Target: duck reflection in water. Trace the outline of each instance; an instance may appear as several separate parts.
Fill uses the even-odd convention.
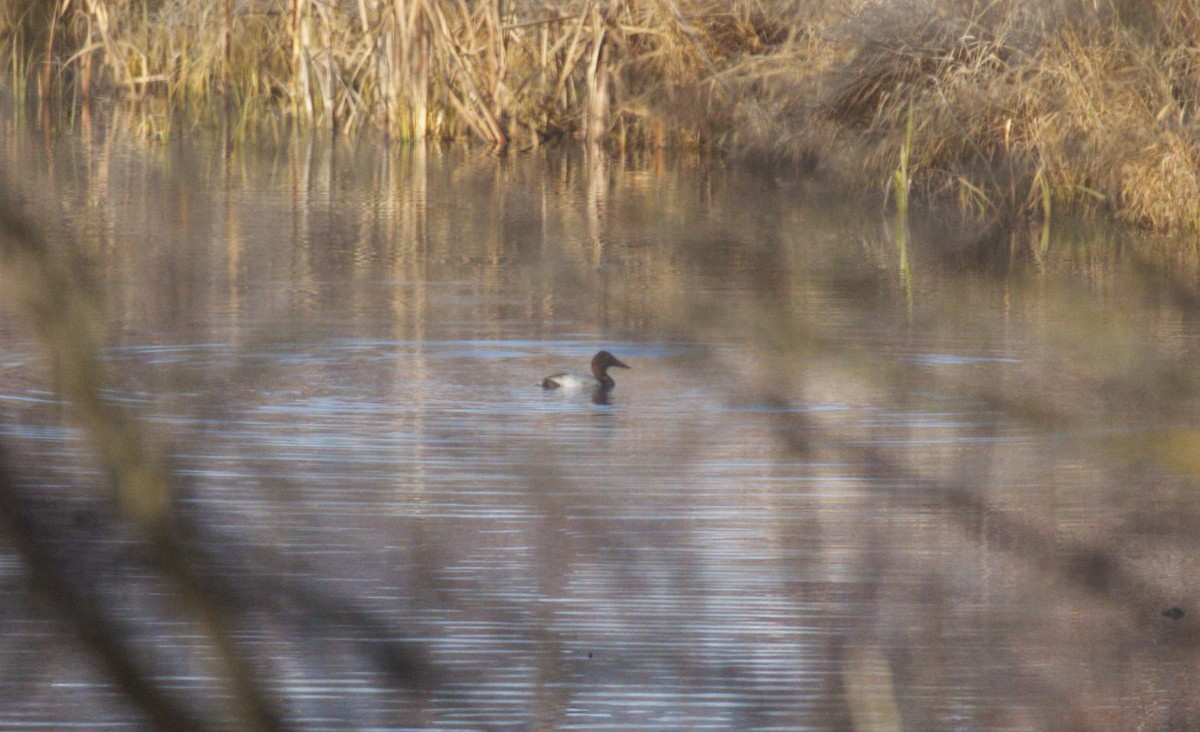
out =
[[[547,376],[539,383],[542,388],[548,390],[562,390],[568,392],[578,392],[586,389],[591,390],[592,402],[598,404],[608,404],[608,393],[615,387],[615,382],[608,372],[612,367],[628,369],[631,368],[607,351],[602,350],[593,357],[591,364],[591,374],[559,373]]]

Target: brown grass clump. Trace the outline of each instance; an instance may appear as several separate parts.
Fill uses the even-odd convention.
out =
[[[775,3],[746,0],[574,0],[564,3],[434,0],[317,2],[313,0],[196,0],[40,2],[17,0],[0,11],[0,46],[17,96],[33,78],[41,99],[115,97],[160,115],[152,130],[166,134],[176,122],[231,120],[247,134],[275,121],[347,131],[371,128],[405,139],[472,137],[498,146],[535,144],[562,136],[625,145],[703,144],[761,160],[775,168],[822,169],[855,185],[888,188],[904,151],[913,195],[956,202],[962,209],[997,220],[1046,217],[1058,206],[1100,207],[1127,221],[1165,231],[1200,231],[1197,176],[1200,171],[1200,13],[1187,0],[1048,0],[1039,4],[1010,0],[857,0]]]
[[[911,1],[858,3],[857,12],[825,34],[828,45],[814,52],[839,60],[821,72],[813,85],[821,101],[800,118],[818,130],[809,143],[815,149],[835,150],[842,165],[879,181],[897,167],[902,146],[909,149],[908,172],[915,190],[931,198],[956,200],[963,208],[996,217],[1045,216],[1056,205],[1102,206],[1123,220],[1163,230],[1197,230],[1197,175],[1200,171],[1200,133],[1195,120],[1197,98],[1195,41],[1200,28],[1188,3],[1144,3],[940,3]],[[911,108],[915,124],[910,139],[906,137],[905,121]]]
[[[1200,153],[1195,125],[1188,110],[1195,102],[1179,96],[1160,49],[1146,48],[1124,33],[1103,42],[1067,35],[1053,51],[1053,65],[1046,81],[1042,131],[1045,139],[1042,147],[1066,198],[1071,183],[1106,202],[1121,219],[1162,229],[1196,228],[1198,204],[1197,175]]]

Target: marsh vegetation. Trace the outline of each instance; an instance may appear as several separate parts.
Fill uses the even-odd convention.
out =
[[[1015,216],[1042,220],[1067,207],[1102,210],[1139,226],[1184,233],[1200,229],[1199,17],[1189,0],[1047,0],[1033,3],[1016,0],[867,0],[764,2],[749,0],[630,0],[565,2],[429,0],[317,2],[313,0],[13,1],[0,10],[0,43],[11,87],[21,99],[85,110],[94,99],[119,100],[130,124],[146,136],[164,138],[200,126],[226,126],[236,137],[258,137],[295,127],[342,131],[375,130],[398,139],[472,138],[493,145],[523,148],[570,136],[621,148],[670,145],[715,148],[768,163],[780,174],[817,169],[850,185],[886,191],[905,148],[913,193],[923,198],[949,201],[983,219],[1008,226]]]
[[[0,725],[129,729],[1192,729],[1200,723],[1193,681],[1200,653],[1197,565],[1200,317],[1194,4],[1183,1],[902,2],[299,0],[15,0],[0,7],[8,105],[0,107],[0,654],[4,659]],[[604,405],[534,389],[543,374],[580,368],[602,347],[632,366]]]

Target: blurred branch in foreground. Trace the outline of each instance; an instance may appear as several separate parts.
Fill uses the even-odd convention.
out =
[[[188,614],[199,622],[215,652],[219,674],[229,688],[235,707],[231,712],[241,730],[266,730],[280,728],[278,718],[234,644],[229,626],[184,555],[171,512],[171,480],[161,457],[143,436],[137,424],[100,396],[101,378],[97,357],[96,334],[99,326],[83,290],[55,260],[41,233],[20,213],[8,188],[0,188],[0,270],[9,306],[29,321],[51,360],[57,390],[71,406],[90,437],[112,481],[119,516],[136,524],[153,550],[154,564],[174,585]],[[0,504],[13,537],[40,589],[48,596],[128,695],[163,729],[198,729],[206,726],[150,680],[130,650],[122,645],[107,609],[88,599],[80,585],[80,574],[71,566],[78,558],[53,550],[52,530],[38,518],[35,504],[0,457]]]

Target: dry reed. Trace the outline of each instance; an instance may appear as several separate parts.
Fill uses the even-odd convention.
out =
[[[888,187],[907,136],[913,196],[956,202],[963,209],[999,221],[1041,217],[1063,205],[1103,208],[1123,220],[1166,231],[1200,231],[1200,126],[1195,115],[1200,87],[1200,17],[1186,0],[1145,2],[1053,0],[1035,5],[1017,1],[849,0],[837,3],[764,3],[751,0],[575,0],[561,4],[452,0],[227,0],[215,4],[192,0],[52,2],[17,0],[0,11],[0,44],[12,87],[19,92],[33,76],[41,100],[115,97],[162,113],[166,124],[230,121],[247,136],[267,122],[348,131],[377,129],[402,140],[472,137],[494,145],[532,145],[563,136],[624,145],[707,145],[803,170],[818,166],[854,185]]]

